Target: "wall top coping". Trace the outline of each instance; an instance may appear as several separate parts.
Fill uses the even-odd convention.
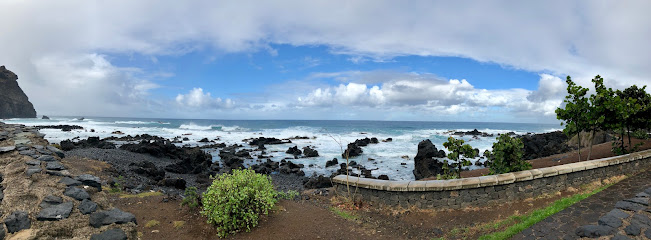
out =
[[[568,174],[574,172],[578,172],[595,168],[604,167],[649,158],[651,157],[651,149],[624,155],[593,160],[573,163],[549,167],[495,175],[445,180],[427,180],[421,181],[409,180],[395,181],[364,178],[342,175],[338,175],[331,180],[335,183],[346,185],[347,180],[350,186],[372,189],[390,191],[435,191],[467,189],[507,184],[560,175]]]

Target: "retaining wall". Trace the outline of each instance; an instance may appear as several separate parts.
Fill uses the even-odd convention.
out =
[[[498,204],[506,200],[519,200],[564,190],[570,187],[576,187],[596,181],[619,175],[636,173],[641,171],[645,171],[651,167],[651,149],[631,154],[543,168],[503,174],[459,179],[445,180],[411,181],[392,181],[352,177],[348,177],[350,191],[354,192],[365,201],[383,205],[407,207],[414,206],[420,208],[460,208],[468,206],[482,206]],[[340,175],[333,178],[335,190],[340,194],[347,194],[346,175]]]

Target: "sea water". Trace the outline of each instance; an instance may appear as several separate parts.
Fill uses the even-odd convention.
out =
[[[199,140],[206,138],[210,140],[217,139],[217,143],[242,144],[246,148],[254,149],[258,146],[250,146],[242,140],[261,137],[272,137],[282,139],[297,137],[306,137],[310,139],[292,139],[292,143],[277,145],[264,145],[267,149],[265,156],[271,156],[272,160],[277,161],[294,156],[284,153],[290,147],[296,146],[300,149],[306,146],[310,146],[319,152],[319,157],[292,159],[292,162],[305,165],[304,171],[306,175],[319,174],[331,175],[339,166],[325,168],[325,162],[337,158],[340,163],[345,162],[341,155],[347,144],[358,139],[375,137],[381,140],[392,138],[392,142],[382,142],[362,147],[363,155],[349,159],[372,169],[373,176],[388,175],[391,180],[413,180],[413,159],[417,152],[418,142],[429,138],[437,148],[447,151],[442,145],[454,131],[470,131],[474,129],[494,135],[493,137],[453,136],[463,139],[474,148],[478,148],[481,153],[491,149],[497,134],[511,132],[518,134],[541,133],[559,130],[559,124],[501,123],[471,122],[428,122],[406,121],[359,121],[267,120],[246,120],[158,119],[91,117],[82,120],[72,117],[52,117],[48,120],[38,119],[9,119],[0,121],[12,124],[23,124],[28,126],[45,125],[79,125],[85,129],[66,132],[56,129],[44,129],[40,131],[50,143],[58,143],[63,140],[78,137],[82,139],[93,136],[103,138],[113,136],[118,137],[128,135],[148,134],[171,139],[175,137],[187,137],[190,141],[184,141],[181,145],[200,146]],[[218,149],[206,149],[213,157],[213,161],[219,162]],[[249,165],[266,160],[254,158],[259,152],[252,159],[246,160],[245,165]],[[124,135],[112,134],[116,131],[124,133]],[[472,165],[470,169],[481,168]],[[471,162],[484,160],[477,158]]]

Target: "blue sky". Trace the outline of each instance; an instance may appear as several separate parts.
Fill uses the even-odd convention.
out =
[[[219,54],[212,51],[202,51],[176,56],[153,57],[137,54],[123,54],[115,55],[104,53],[116,67],[136,67],[149,72],[160,71],[170,73],[169,77],[162,77],[156,80],[165,86],[151,92],[166,97],[175,97],[180,90],[188,90],[198,86],[215,95],[230,98],[237,98],[241,94],[262,91],[264,86],[292,80],[305,81],[314,73],[327,73],[351,71],[384,71],[430,73],[444,79],[472,79],[475,87],[486,89],[498,89],[519,88],[536,90],[540,73],[517,69],[489,62],[480,62],[467,58],[458,57],[402,56],[380,61],[369,60],[356,62],[348,55],[334,53],[326,46],[308,46],[270,45],[276,51],[272,54],[267,51],[244,53]],[[331,78],[317,79],[328,84],[337,84],[341,81]],[[259,90],[250,86],[261,86]]]
[[[633,84],[650,85],[651,63],[651,18],[645,10],[651,9],[650,1],[551,1],[537,2],[489,1],[296,1],[292,0],[272,1],[98,1],[67,0],[45,2],[9,0],[0,2],[0,21],[13,23],[4,27],[0,40],[0,63],[18,74],[20,84],[40,114],[51,115],[230,119],[341,119],[524,122],[557,123],[554,111],[562,102],[565,92],[564,76],[571,75],[580,85],[591,86],[590,79],[597,74],[604,76],[608,87],[624,88]]]

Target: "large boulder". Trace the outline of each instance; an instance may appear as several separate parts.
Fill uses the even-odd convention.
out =
[[[347,158],[355,157],[360,155],[364,152],[363,151],[360,146],[355,143],[349,143],[345,152],[343,153],[342,154],[342,158],[346,159]]]
[[[0,66],[0,89],[3,89],[0,92],[0,119],[13,118],[36,118],[36,111],[26,95],[19,86],[17,82],[18,76],[11,71],[7,70],[5,66]]]
[[[572,149],[567,143],[568,139],[566,135],[559,131],[546,133],[536,134],[531,134],[520,137],[524,145],[524,153],[523,158],[526,160],[535,159],[571,151]]]
[[[305,157],[318,157],[319,155],[317,150],[313,149],[308,146],[303,148],[303,153]]]
[[[293,156],[301,155],[302,153],[302,151],[298,149],[298,147],[296,146],[295,146],[288,148],[288,150],[284,153],[295,155]]]
[[[418,145],[418,150],[417,154],[414,158],[414,168],[413,173],[416,180],[435,176],[443,173],[443,163],[436,158],[445,158],[447,156],[443,150],[438,150],[432,142],[429,139],[421,141]]]

